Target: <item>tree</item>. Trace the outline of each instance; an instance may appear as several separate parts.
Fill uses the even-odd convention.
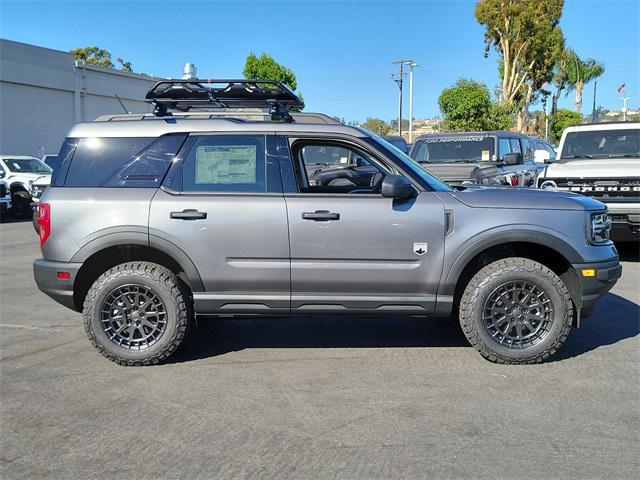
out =
[[[557,111],[557,115],[551,129],[552,139],[555,144],[560,140],[563,130],[571,126],[581,124],[582,118],[580,113],[572,111],[568,109],[560,109]]]
[[[389,133],[390,127],[384,120],[378,118],[368,117],[364,123],[360,126],[378,135],[385,135]]]
[[[90,64],[108,68],[114,68],[110,51],[94,46],[90,46],[88,47],[71,49],[71,53],[76,60],[83,60],[86,64]],[[124,60],[122,58],[118,57],[116,61],[121,64],[121,70],[132,72],[132,63]]]
[[[487,85],[483,83],[464,78],[460,78],[454,86],[444,89],[438,100],[440,109],[444,116],[444,129],[452,131],[466,131],[511,128],[511,112],[508,106],[493,104]]]
[[[279,81],[286,85],[293,90],[297,90],[297,80],[295,74],[288,68],[276,62],[270,55],[263,53],[258,57],[252,52],[247,56],[243,73],[246,79],[269,80]]]
[[[601,76],[604,72],[604,66],[593,59],[581,60],[575,52],[573,52],[573,57],[569,60],[566,73],[568,82],[575,91],[575,100],[574,102],[577,112],[581,111],[584,86],[592,80]]]
[[[485,34],[485,57],[494,47],[500,56],[499,68],[501,79],[501,100],[505,105],[518,107],[525,114],[519,118],[519,128],[526,128],[526,111],[535,93],[549,76],[554,62],[554,52],[558,50],[558,44],[563,42],[562,33],[558,26],[563,7],[564,0],[480,0],[476,6],[475,15],[478,22],[486,27]]]

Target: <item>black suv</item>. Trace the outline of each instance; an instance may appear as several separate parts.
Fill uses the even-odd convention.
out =
[[[465,132],[428,134],[418,137],[411,148],[410,156],[430,172],[451,185],[476,184],[520,186],[532,187],[540,168],[534,162],[534,139],[526,135],[502,131],[491,132]]]

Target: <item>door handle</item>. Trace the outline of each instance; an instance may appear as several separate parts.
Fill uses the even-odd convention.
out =
[[[314,212],[302,212],[302,219],[308,220],[321,221],[340,220],[340,214],[331,212],[327,210],[318,210]]]
[[[180,212],[170,212],[170,218],[173,219],[193,220],[202,219],[207,219],[207,212],[201,212],[197,210],[193,209],[186,209]]]

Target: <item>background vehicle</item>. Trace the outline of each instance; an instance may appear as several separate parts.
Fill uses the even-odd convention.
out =
[[[470,343],[488,360],[503,363],[534,363],[546,359],[560,347],[572,327],[592,311],[599,296],[610,289],[622,273],[617,254],[609,237],[604,204],[584,197],[530,189],[472,188],[454,191],[383,139],[357,127],[345,126],[324,115],[287,112],[305,104],[277,81],[161,81],[146,95],[155,105],[155,115],[115,115],[74,127],[60,150],[62,161],[40,202],[39,219],[42,258],[34,262],[34,276],[40,289],[59,302],[83,313],[86,334],[104,356],[123,365],[147,365],[164,360],[180,346],[194,314],[222,315],[269,314],[399,314],[448,317],[454,310]],[[228,109],[259,107],[265,111],[251,120]],[[228,108],[216,113],[194,109],[218,105]],[[169,108],[182,110],[169,115]]]
[[[403,137],[395,135],[383,135],[382,138],[396,147],[400,149],[403,153],[408,154],[409,152],[409,148],[407,143]]]
[[[39,232],[38,219],[38,207],[40,198],[45,189],[50,185],[51,175],[45,175],[35,179],[31,183],[31,201],[33,219],[33,226],[37,234]]]
[[[606,204],[613,223],[612,239],[616,241],[638,241],[640,237],[640,123],[603,123],[570,127],[563,132],[558,151],[558,160],[549,164],[537,180],[538,188],[575,192],[594,198]]]
[[[32,211],[31,206],[32,200],[31,196],[32,186],[32,182],[42,177],[50,177],[52,172],[51,168],[35,157],[12,155],[0,155],[0,168],[4,173],[4,179],[9,185],[12,201],[12,213],[15,217],[22,218],[28,218]]]
[[[12,206],[11,199],[10,191],[8,186],[6,182],[3,178],[4,172],[0,171],[0,220],[4,219],[4,217]]]
[[[549,143],[539,138],[535,137],[530,137],[530,141],[533,146],[534,150],[534,162],[537,164],[543,164],[551,160],[555,160],[557,154],[555,148]]]
[[[450,185],[473,184],[523,186],[532,186],[539,170],[533,161],[533,147],[528,136],[515,133],[499,132],[465,132],[428,134],[418,137],[411,148],[410,156],[429,171]]]

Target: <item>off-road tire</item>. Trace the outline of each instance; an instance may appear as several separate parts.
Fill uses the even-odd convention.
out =
[[[86,295],[83,307],[83,318],[85,330],[89,339],[102,355],[114,362],[124,366],[143,366],[157,364],[165,360],[174,353],[183,342],[193,316],[192,301],[187,288],[171,271],[160,265],[148,262],[131,262],[118,265],[103,273],[93,284]],[[130,350],[120,347],[109,339],[102,325],[100,316],[103,303],[109,293],[120,286],[132,284],[151,288],[160,298],[166,307],[167,321],[164,331],[154,344],[143,350]]]
[[[483,357],[495,363],[506,364],[533,364],[542,362],[555,353],[565,341],[571,328],[573,317],[573,304],[568,290],[562,280],[552,271],[543,265],[530,259],[517,257],[512,257],[494,261],[477,272],[467,285],[460,301],[459,319],[463,332],[472,346],[478,350]],[[485,303],[494,290],[506,282],[515,280],[532,282],[543,290],[553,307],[552,322],[546,335],[537,344],[517,349],[502,345],[492,337],[485,326],[483,311]]]

